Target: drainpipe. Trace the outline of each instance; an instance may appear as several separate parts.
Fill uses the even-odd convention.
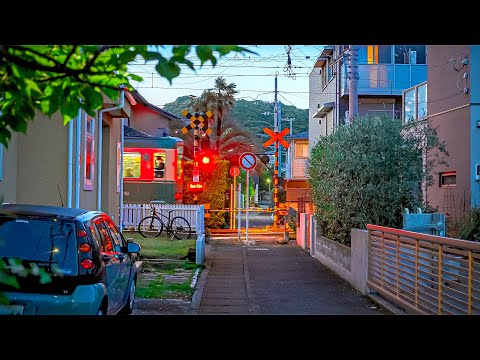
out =
[[[120,104],[117,106],[99,110],[98,139],[98,144],[97,179],[97,210],[101,212],[101,200],[102,182],[101,178],[102,174],[102,137],[103,117],[103,113],[123,108],[124,106],[124,85],[120,85]]]
[[[122,118],[121,121],[121,128],[120,132],[121,136],[120,142],[121,140],[120,147],[120,181],[119,179],[120,185],[120,205],[119,226],[120,232],[123,233],[123,222],[124,218],[123,203],[124,199],[123,192],[123,164],[124,142],[124,118]]]
[[[82,113],[80,108],[76,120],[76,160],[75,183],[75,207],[80,209],[80,190],[81,186],[80,183],[81,163],[80,159],[81,159],[81,117]]]
[[[73,119],[71,119],[68,126],[68,167],[67,172],[68,170],[67,177],[67,207],[70,208],[72,207],[72,191],[73,169]]]

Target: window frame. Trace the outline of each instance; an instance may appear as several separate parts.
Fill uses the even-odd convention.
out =
[[[84,180],[83,189],[89,191],[93,191],[94,178],[95,168],[94,164],[95,144],[95,118],[87,114],[85,115],[84,132],[84,145],[83,158]],[[88,144],[88,140],[92,141],[91,142],[91,153],[90,157],[91,161],[87,164]],[[90,178],[87,178],[87,166],[90,166]],[[89,128],[89,123],[91,124],[90,129]]]
[[[308,158],[308,143],[306,142],[296,142],[295,145],[295,156],[293,156],[297,159],[303,159]],[[304,150],[306,147],[306,155],[304,156],[298,156],[298,151],[301,147],[302,149],[302,155],[304,154]]]
[[[442,188],[455,188],[457,183],[456,177],[457,175],[456,171],[448,171],[444,172],[440,172],[439,175],[439,187]],[[444,184],[443,178],[448,177],[449,176],[455,176],[455,183],[453,184]]]

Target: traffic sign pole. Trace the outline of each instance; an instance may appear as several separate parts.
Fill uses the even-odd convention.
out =
[[[249,240],[248,238],[249,220],[249,172],[251,171],[247,170],[246,171],[246,203],[246,236],[245,241],[247,244]]]
[[[238,200],[237,207],[238,225],[238,240],[240,243],[241,239],[241,208],[240,210],[241,202],[241,185],[239,182],[238,187]]]

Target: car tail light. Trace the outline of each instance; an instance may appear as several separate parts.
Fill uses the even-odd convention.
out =
[[[81,264],[82,268],[86,269],[89,270],[87,269],[92,269],[94,266],[94,264],[92,260],[90,259],[83,259],[81,262]]]
[[[87,237],[87,234],[85,230],[82,229],[77,231],[77,236],[80,237]]]
[[[80,251],[84,253],[86,253],[91,251],[91,246],[87,243],[82,243],[79,248]]]
[[[175,199],[178,200],[182,199],[182,193],[175,193]]]

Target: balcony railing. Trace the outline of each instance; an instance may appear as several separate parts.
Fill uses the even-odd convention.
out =
[[[402,95],[402,91],[427,80],[427,69],[425,64],[360,64],[358,67],[358,74],[357,91],[359,95]],[[345,67],[341,67],[341,96],[348,95],[348,81],[346,78]]]

